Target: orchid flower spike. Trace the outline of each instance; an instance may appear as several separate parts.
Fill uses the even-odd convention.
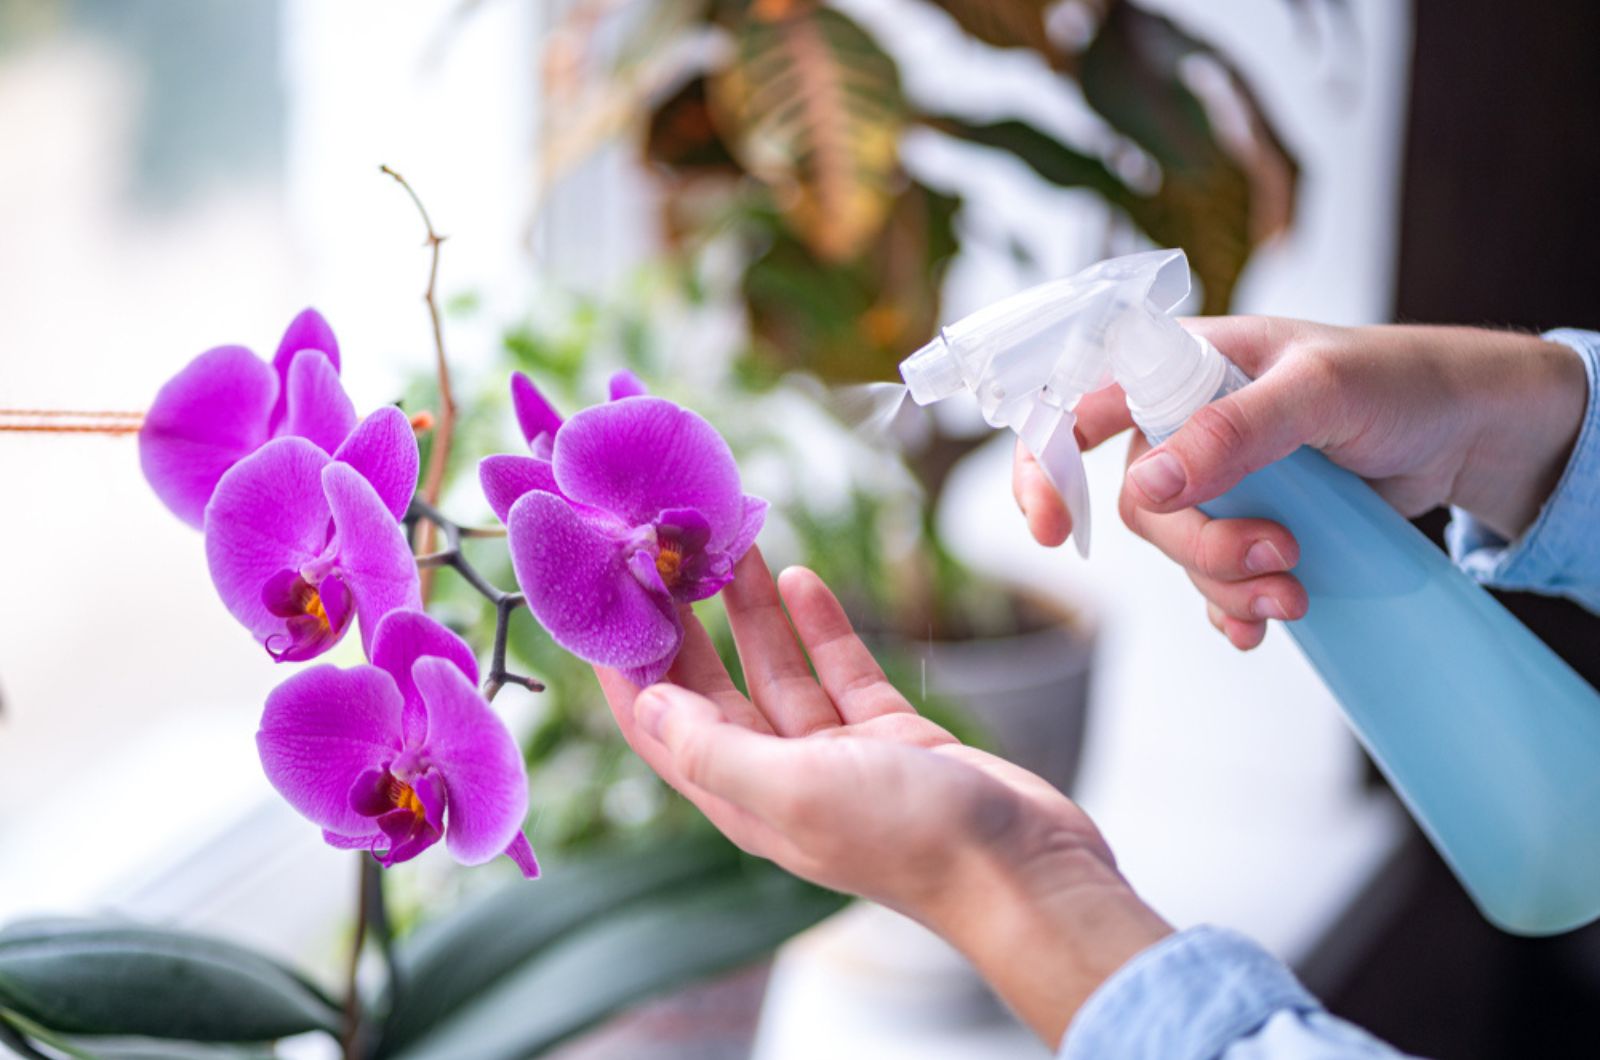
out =
[[[700,416],[667,400],[646,395],[637,379],[625,374],[612,378],[612,402],[583,410],[563,422],[524,377],[513,377],[513,395],[519,419],[534,456],[491,456],[480,464],[480,480],[490,504],[508,527],[513,568],[533,614],[558,644],[591,663],[616,668],[640,686],[660,680],[669,669],[685,636],[679,606],[712,596],[732,579],[734,565],[752,545],[764,521],[767,502],[743,493],[733,455],[717,431]]]
[[[324,839],[336,848],[369,850],[386,866],[409,860],[443,838],[450,855],[461,864],[478,865],[505,853],[529,879],[539,876],[539,866],[522,829],[528,802],[527,779],[521,754],[509,731],[477,690],[478,670],[471,650],[457,635],[418,610],[397,610],[382,618],[373,641],[372,664],[342,670],[324,664],[292,676],[270,694],[256,742],[268,781],[299,813],[324,829]]]
[[[369,658],[379,620],[393,609],[422,607],[416,563],[400,523],[416,486],[419,458],[415,437],[401,411],[390,405],[369,415],[331,455],[304,437],[283,437],[268,442],[223,474],[204,512],[205,546],[210,573],[225,606],[280,661],[307,660],[333,647],[357,617]]]
[[[140,457],[145,476],[161,501],[178,517],[195,528],[202,528],[205,508],[224,473],[273,438],[295,436],[306,439],[326,453],[334,453],[356,425],[356,413],[340,382],[339,348],[331,328],[320,314],[308,307],[291,322],[270,365],[242,346],[220,346],[198,356],[160,389],[140,430]]]

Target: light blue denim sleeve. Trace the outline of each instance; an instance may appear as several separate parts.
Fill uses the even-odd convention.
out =
[[[1560,480],[1533,524],[1514,542],[1508,542],[1466,512],[1456,508],[1444,535],[1453,561],[1474,579],[1490,587],[1523,590],[1567,597],[1600,614],[1600,333],[1562,329],[1545,333],[1544,338],[1567,345],[1581,356],[1587,368],[1588,398],[1586,412],[1575,447]]]
[[[1358,1028],[1327,1013],[1280,961],[1241,934],[1213,927],[1197,927],[1174,935],[1137,955],[1093,993],[1066,1031],[1058,1055],[1059,1060],[1272,1060],[1395,1060],[1403,1055]]]

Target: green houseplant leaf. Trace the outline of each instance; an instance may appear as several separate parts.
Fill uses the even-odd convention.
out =
[[[921,344],[938,325],[938,296],[943,276],[958,247],[953,225],[960,201],[915,183],[895,199],[892,212],[874,242],[854,259],[838,263],[819,256],[805,243],[774,224],[766,248],[747,268],[742,283],[753,334],[763,352],[781,368],[803,368],[830,382],[894,379],[898,362]]]
[[[719,836],[667,837],[594,855],[560,865],[535,886],[519,880],[420,928],[398,951],[400,990],[393,998],[376,1054],[390,1056],[425,1034],[470,1000],[565,936],[580,931],[644,899],[738,872],[739,852]]]
[[[259,1042],[314,1030],[337,1031],[340,1015],[326,997],[295,973],[257,953],[219,939],[104,920],[42,920],[17,924],[0,932],[0,1005],[54,1032],[72,1035],[141,1036],[211,1042]]]
[[[712,113],[726,143],[745,170],[769,188],[790,230],[823,260],[852,260],[877,236],[901,187],[897,145],[905,114],[896,65],[858,25],[840,13],[806,0],[761,1],[733,5],[729,18],[737,50],[731,65],[709,77]]]
[[[467,1055],[479,1060],[513,1060],[538,1054],[641,998],[748,962],[843,906],[844,898],[815,888],[764,865],[746,862],[743,871],[712,883],[646,900],[585,924],[480,993],[422,1039],[396,1054],[402,1060],[456,1060]]]
[[[1225,313],[1231,302],[1233,290],[1254,246],[1288,226],[1299,169],[1271,128],[1259,103],[1236,69],[1209,46],[1171,22],[1121,0],[1111,3],[1095,37],[1080,59],[1079,78],[1086,99],[1112,126],[1148,152],[1161,168],[1161,188],[1153,195],[1136,198],[1124,205],[1137,225],[1159,244],[1183,247],[1202,285],[1205,313]],[[1226,135],[1212,123],[1205,103],[1191,86],[1192,59],[1212,64],[1247,121],[1243,136]]]

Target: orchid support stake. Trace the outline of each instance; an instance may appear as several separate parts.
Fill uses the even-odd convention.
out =
[[[402,175],[385,164],[379,170],[394,179],[405,191],[416,207],[425,227],[425,243],[431,254],[428,281],[423,297],[428,310],[434,341],[440,405],[434,429],[433,441],[420,495],[429,505],[438,505],[454,434],[456,410],[444,340],[441,315],[436,295],[441,246],[445,238],[436,231],[427,210],[417,193]],[[430,521],[418,523],[413,543],[414,551],[424,554],[433,552],[435,535],[434,524]],[[429,598],[432,582],[432,569],[424,568],[421,573],[422,594],[424,602]]]

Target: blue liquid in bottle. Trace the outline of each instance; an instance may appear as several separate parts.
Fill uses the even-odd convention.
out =
[[[1287,526],[1301,543],[1297,575],[1309,591],[1309,613],[1286,627],[1342,706],[1359,738],[1485,916],[1506,931],[1535,936],[1568,931],[1600,917],[1600,694],[1355,475],[1306,447],[1242,480],[1231,492],[1201,507],[1215,517],[1265,517]]]

